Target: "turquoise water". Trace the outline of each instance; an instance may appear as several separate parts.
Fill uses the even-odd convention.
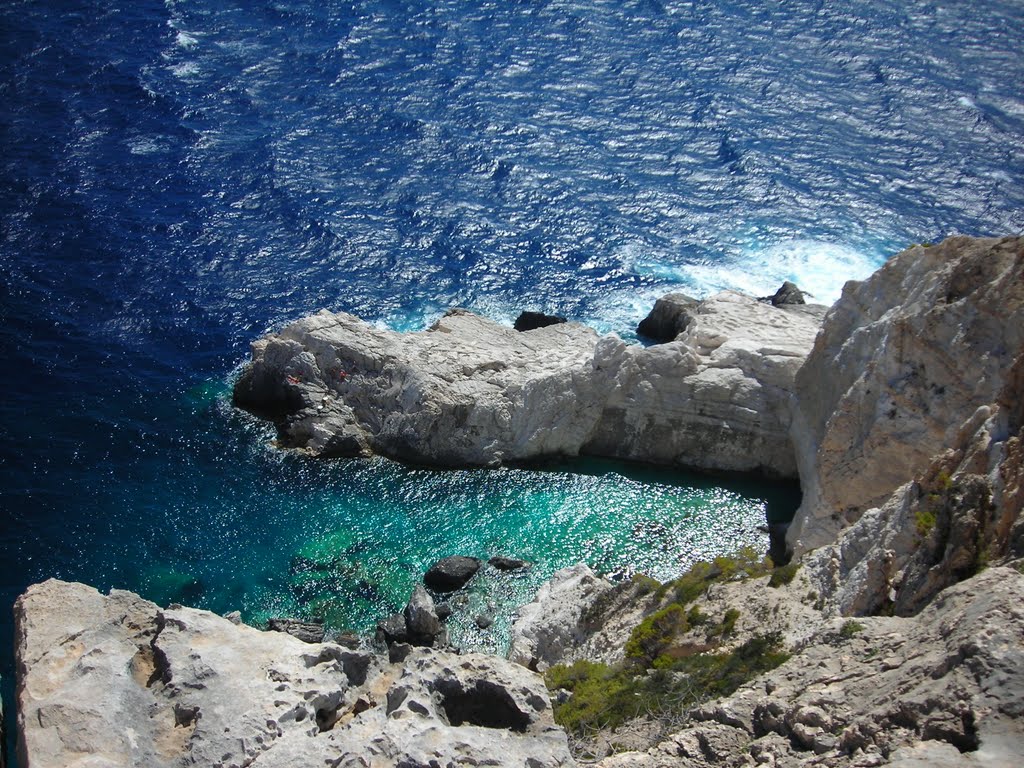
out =
[[[368,632],[382,616],[400,609],[428,567],[438,558],[459,553],[484,559],[501,554],[532,562],[527,571],[504,573],[485,567],[468,589],[469,603],[456,613],[452,638],[463,647],[504,651],[511,616],[556,569],[581,562],[620,579],[641,571],[660,579],[673,578],[694,562],[746,544],[765,551],[768,540],[763,528],[770,509],[791,511],[797,500],[794,486],[639,467],[619,462],[582,459],[530,468],[453,471],[422,470],[382,459],[315,461],[274,448],[270,429],[250,417],[232,410],[226,392],[210,386],[191,394],[194,413],[214,426],[206,448],[212,451],[224,442],[245,454],[244,461],[232,461],[230,475],[198,487],[194,513],[160,510],[177,524],[141,556],[142,564],[129,579],[157,603],[183,602],[222,611],[240,609],[247,621],[258,624],[275,615],[324,619],[332,629]],[[471,620],[482,611],[495,615],[495,625],[483,632]]]

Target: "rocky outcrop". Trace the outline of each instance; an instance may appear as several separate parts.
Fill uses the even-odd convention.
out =
[[[554,664],[567,661],[574,649],[579,648],[587,636],[586,613],[596,601],[613,589],[613,584],[597,576],[586,564],[580,564],[556,572],[540,589],[532,602],[520,607],[513,628],[509,654],[509,659],[528,668],[542,671]]]
[[[647,750],[621,753],[598,761],[600,768],[700,768],[741,765],[860,767],[887,765],[1010,768],[1017,766],[1024,737],[1024,628],[1024,576],[1012,569],[995,568],[945,591],[918,616],[911,618],[871,617],[852,622],[836,619],[806,642],[794,658],[725,699],[708,703],[691,713],[690,723]]]
[[[867,510],[856,522],[840,533],[836,541],[809,553],[804,561],[827,608],[844,615],[860,615],[881,612],[912,616],[942,590],[983,570],[988,565],[1024,557],[1024,447],[1021,440],[1022,410],[1024,399],[1024,358],[1019,357],[1005,374],[1004,386],[992,404],[979,408],[951,441],[916,478],[897,489],[881,506]]]
[[[1008,396],[1001,394],[1019,372],[1024,348],[1024,238],[981,239],[953,237],[936,246],[915,246],[897,255],[866,281],[848,283],[839,301],[830,309],[822,330],[796,380],[796,407],[792,431],[804,497],[788,537],[795,551],[805,551],[834,541],[841,529],[859,519],[866,510],[883,505],[896,489],[924,474],[935,455],[964,441],[960,432],[987,429],[993,444],[1006,443],[1008,414],[991,418]]]
[[[567,322],[567,318],[555,315],[548,315],[543,313],[532,311],[523,311],[517,318],[513,325],[514,330],[524,332],[557,324]]]
[[[701,302],[696,299],[681,293],[672,293],[657,299],[655,305],[647,316],[638,325],[636,330],[639,335],[660,343],[673,341],[679,334],[685,331],[691,320],[696,314]]]
[[[465,586],[480,568],[481,563],[480,559],[456,555],[444,558],[433,564],[424,575],[424,583],[429,587],[437,592],[450,592],[458,590]]]
[[[423,649],[410,650],[400,666],[368,652],[353,651],[330,643],[308,644],[281,632],[263,632],[203,611],[177,607],[163,610],[131,593],[115,590],[107,597],[84,585],[51,580],[31,587],[15,604],[18,677],[19,762],[27,768],[76,765],[203,766],[408,766],[485,764],[499,766],[571,766],[564,733],[553,726],[546,690],[537,675],[500,659],[474,654],[456,655]]]
[[[789,405],[796,373],[813,342],[824,308],[774,307],[728,291],[694,306],[684,332],[671,342],[648,348],[626,344],[614,335],[602,337],[577,323],[561,323],[521,333],[460,309],[451,311],[425,332],[401,334],[377,328],[347,314],[322,312],[294,323],[253,345],[253,358],[236,383],[235,403],[276,422],[282,445],[324,456],[379,454],[402,460],[438,466],[477,466],[549,456],[589,454],[710,469],[762,471],[773,475],[795,476],[796,466],[789,438]]]
[[[325,635],[323,623],[283,618],[270,618],[268,622],[268,630],[284,632],[308,643],[319,643],[324,641]]]

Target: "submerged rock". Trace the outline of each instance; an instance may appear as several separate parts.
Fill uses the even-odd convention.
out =
[[[323,622],[307,621],[286,618],[270,618],[268,622],[268,630],[283,632],[308,643],[318,643],[323,642],[325,634]]]
[[[438,561],[431,566],[423,577],[426,585],[437,592],[447,593],[461,589],[476,574],[480,567],[481,561],[475,558],[460,556],[450,556]]]
[[[529,567],[530,563],[524,560],[502,556],[495,556],[488,559],[488,564],[497,569],[503,571],[521,570]]]
[[[260,631],[203,611],[186,608],[163,609],[130,593],[115,590],[107,597],[84,585],[51,580],[31,587],[15,604],[18,680],[19,763],[34,768],[55,768],[76,764],[142,766],[156,768],[189,765],[372,765],[382,766],[485,763],[496,766],[572,766],[564,732],[554,726],[544,684],[538,676],[496,657],[410,649],[401,664],[329,643],[307,644],[285,633]]]

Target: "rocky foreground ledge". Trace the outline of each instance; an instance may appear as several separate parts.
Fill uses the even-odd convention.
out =
[[[108,597],[85,585],[51,580],[31,587],[16,603],[19,721],[18,757],[22,768],[81,766],[264,766],[268,768],[469,765],[531,767],[572,765],[564,732],[555,726],[543,680],[523,668],[493,656],[410,649],[402,661],[329,643],[309,644],[281,632],[258,630],[203,611],[182,607],[161,608],[128,592],[113,590]]]

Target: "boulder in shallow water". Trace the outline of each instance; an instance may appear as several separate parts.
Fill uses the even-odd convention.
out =
[[[325,634],[323,622],[318,622],[285,618],[270,618],[268,622],[268,630],[283,632],[308,643],[318,643],[323,642]]]
[[[565,317],[554,315],[548,315],[543,313],[531,311],[523,311],[515,321],[513,326],[516,331],[524,332],[567,322]]]
[[[462,556],[451,556],[434,563],[424,576],[424,582],[429,588],[442,593],[455,591],[462,588],[476,573],[480,569],[481,561],[475,558]]]
[[[529,567],[530,563],[524,560],[502,556],[495,556],[488,559],[488,564],[501,571],[510,571],[524,569]]]
[[[389,646],[393,644],[407,643],[409,639],[407,624],[404,614],[396,613],[379,622],[377,626],[377,636],[380,641]]]
[[[421,584],[416,586],[404,610],[404,616],[410,642],[414,645],[425,646],[432,646],[437,638],[443,631],[433,600]]]

